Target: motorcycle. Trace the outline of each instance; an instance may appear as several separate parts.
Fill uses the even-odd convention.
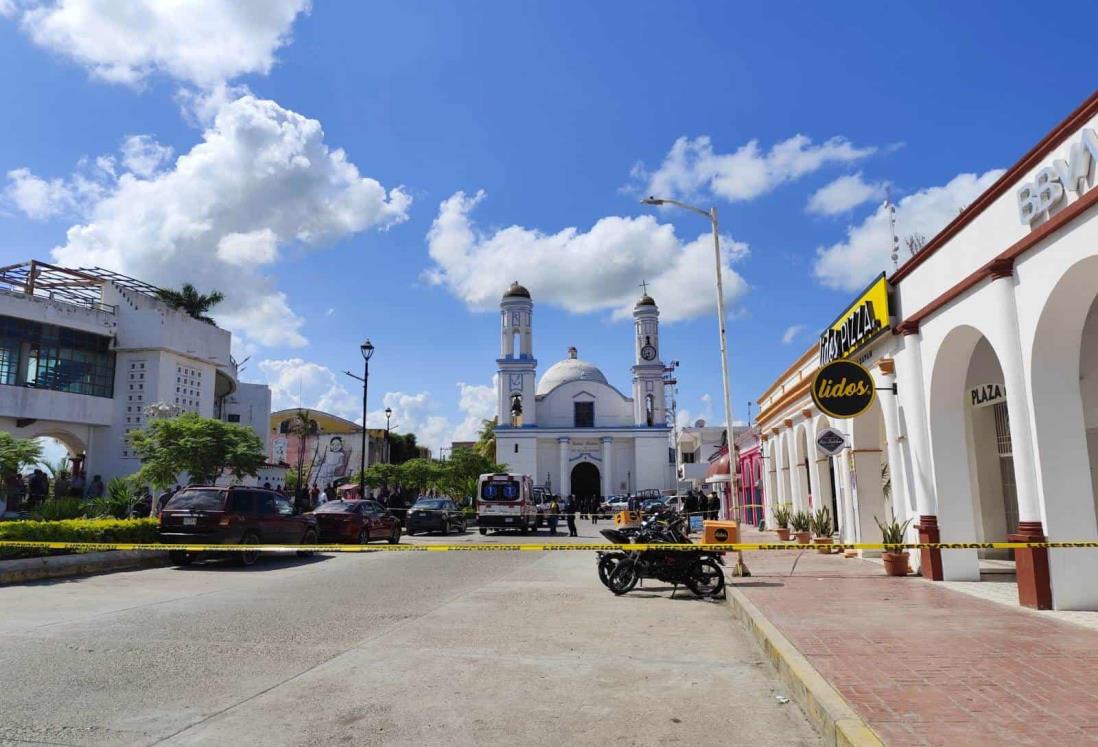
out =
[[[624,548],[631,544],[690,544],[686,532],[686,518],[666,512],[660,512],[644,521],[639,529],[614,530],[610,529],[602,530],[603,537],[624,547],[621,551],[599,553],[598,568],[600,580],[616,595],[628,594],[643,578],[653,578],[677,586],[685,585],[699,597],[712,598],[722,593],[724,588],[724,575],[719,555],[702,551],[657,550],[631,551]]]

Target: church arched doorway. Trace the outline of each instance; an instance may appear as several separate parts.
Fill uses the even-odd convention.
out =
[[[595,465],[588,462],[581,462],[574,467],[571,473],[571,493],[578,499],[601,496],[601,484],[600,471]]]

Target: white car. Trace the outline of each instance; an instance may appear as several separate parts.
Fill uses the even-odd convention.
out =
[[[611,496],[608,500],[608,510],[612,513],[628,510],[628,506],[629,496]]]

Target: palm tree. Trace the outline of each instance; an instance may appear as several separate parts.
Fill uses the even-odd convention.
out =
[[[474,449],[479,455],[494,462],[496,458],[496,439],[495,434],[496,418],[482,420],[482,427],[477,436],[477,442]]]
[[[205,322],[212,325],[215,321],[205,313],[224,299],[223,294],[216,290],[207,295],[199,293],[191,283],[185,283],[179,291],[168,289],[157,289],[157,297],[173,308],[184,311],[191,317]]]

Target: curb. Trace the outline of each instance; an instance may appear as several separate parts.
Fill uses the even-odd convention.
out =
[[[69,555],[28,558],[0,561],[0,586],[19,584],[41,580],[147,568],[168,565],[163,553],[136,551],[106,551]]]
[[[881,739],[838,692],[740,590],[728,584],[726,604],[741,623],[755,638],[791,695],[829,747],[884,747]]]

